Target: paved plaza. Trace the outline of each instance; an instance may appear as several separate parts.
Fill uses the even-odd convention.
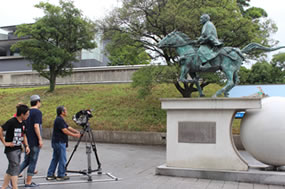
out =
[[[68,189],[72,188],[89,189],[93,188],[100,189],[161,189],[222,189],[285,189],[285,186],[270,185],[266,185],[247,183],[222,181],[190,178],[185,178],[162,176],[155,175],[155,167],[164,163],[166,150],[164,146],[150,146],[118,144],[106,144],[98,143],[97,148],[99,157],[102,164],[102,168],[103,172],[108,172],[121,179],[117,181],[104,181],[104,179],[109,178],[105,175],[99,176],[93,176],[92,179],[100,182],[94,182],[75,184],[63,184],[66,182],[56,182],[60,184],[52,185],[42,185],[35,188],[48,189],[59,189],[57,188]],[[45,176],[52,156],[52,151],[50,141],[46,140],[44,142],[44,146],[41,151],[37,168],[39,172],[37,176]],[[87,156],[85,152],[85,143],[82,141],[70,163],[70,169],[79,170],[87,169]],[[1,152],[0,159],[0,176],[2,180],[7,167],[7,160],[5,154]],[[87,176],[73,176],[70,181],[83,181],[87,180]],[[68,159],[76,143],[70,141],[67,155]],[[43,178],[39,178],[32,180],[37,183],[49,183]],[[92,154],[92,168],[97,168],[94,154]],[[4,152],[4,147],[0,143],[0,151]],[[19,180],[19,184],[23,183],[23,180]],[[55,180],[52,184],[56,184]],[[24,155],[22,153],[22,160]]]

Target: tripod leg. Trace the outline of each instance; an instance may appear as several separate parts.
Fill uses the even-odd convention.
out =
[[[89,174],[92,173],[91,162],[91,146],[87,145],[89,146],[86,146],[87,161],[88,167],[88,172]]]
[[[78,139],[77,143],[74,148],[70,157],[66,164],[65,168],[67,171],[67,168],[72,158],[80,143],[82,139],[82,138],[84,135],[86,131],[85,129],[84,129],[79,139]]]
[[[91,161],[91,146],[87,145],[86,148],[87,160],[88,170],[87,171],[88,181],[92,181],[92,175],[91,177],[92,172]]]
[[[98,167],[98,174],[99,174],[103,173],[101,171],[101,164],[99,160],[99,158],[97,152],[95,141],[95,138],[91,129],[89,131],[89,136],[91,136],[91,140],[90,142],[95,155]]]

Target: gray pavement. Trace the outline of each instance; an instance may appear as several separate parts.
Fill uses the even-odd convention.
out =
[[[135,145],[113,144],[106,144],[98,143],[97,148],[99,157],[102,164],[102,168],[103,172],[108,172],[117,177],[122,178],[118,181],[110,181],[75,184],[64,184],[64,182],[58,182],[58,185],[42,185],[35,188],[47,189],[60,188],[64,189],[71,188],[89,189],[93,188],[100,189],[134,189],[138,188],[147,189],[181,189],[231,189],[285,189],[285,186],[267,185],[256,184],[250,183],[232,182],[213,180],[160,176],[155,175],[155,167],[164,163],[165,163],[165,147],[161,146],[145,146]],[[52,150],[50,146],[50,141],[46,140],[40,154],[37,170],[39,171],[38,175],[45,176],[52,156]],[[87,156],[85,152],[85,143],[82,142],[76,152],[70,164],[70,169],[78,170],[87,169]],[[2,179],[7,168],[7,160],[5,154],[1,152],[0,159],[0,176]],[[80,176],[76,177],[72,177],[70,181],[82,181],[87,180],[87,176]],[[67,156],[68,158],[76,143],[70,141]],[[93,176],[92,178],[95,180],[105,179],[107,177],[103,175],[101,176]],[[34,182],[40,183],[47,182],[44,178],[34,179]],[[93,165],[92,168],[97,168],[97,166],[94,155],[92,154]],[[0,143],[0,151],[4,152],[4,147]],[[18,182],[23,184],[23,179]],[[22,160],[24,155],[22,153]]]

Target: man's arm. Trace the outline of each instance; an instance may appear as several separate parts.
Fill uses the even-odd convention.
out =
[[[75,137],[79,138],[80,136],[80,134],[77,130],[77,133],[75,133],[71,132],[68,128],[63,128],[62,131],[64,134]]]
[[[72,132],[75,133],[79,134],[81,133],[77,130],[69,126],[68,127],[67,129]]]
[[[30,152],[30,150],[27,139],[26,134],[24,134],[24,143],[26,154],[29,154]]]
[[[11,142],[6,142],[3,135],[3,129],[4,128],[0,127],[0,139],[4,146],[8,147],[12,147],[15,145]]]
[[[39,143],[39,144],[40,149],[43,145],[42,138],[40,132],[40,126],[37,122],[35,125],[34,123],[34,129],[38,139]]]
[[[198,43],[202,44],[207,43],[210,36],[210,29],[208,23],[204,24],[204,25],[202,29],[201,35],[198,39]]]

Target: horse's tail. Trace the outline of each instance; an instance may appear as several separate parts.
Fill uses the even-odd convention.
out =
[[[268,52],[277,50],[283,48],[285,48],[285,46],[276,47],[276,48],[265,47],[257,43],[251,43],[249,44],[242,49],[241,52],[247,54],[252,51],[255,50],[262,50]]]

